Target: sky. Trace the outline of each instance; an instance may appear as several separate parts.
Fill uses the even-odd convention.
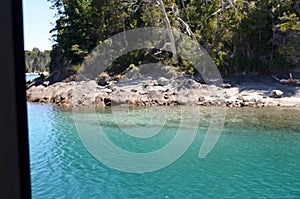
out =
[[[25,50],[32,50],[35,46],[41,50],[50,50],[53,44],[50,40],[52,35],[48,32],[55,26],[50,24],[55,22],[54,14],[55,16],[55,11],[50,9],[51,4],[45,0],[23,0],[23,12],[24,34],[24,46]]]

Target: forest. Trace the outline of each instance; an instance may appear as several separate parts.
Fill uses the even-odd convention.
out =
[[[37,48],[33,48],[30,52],[30,50],[25,50],[25,69],[26,73],[31,73],[40,72],[49,71],[49,66],[51,58],[50,57],[50,52],[49,50],[41,51]]]
[[[166,0],[57,0],[47,0],[52,4],[51,9],[56,9],[56,24],[51,32],[55,43],[51,52],[50,72],[59,71],[64,76],[77,72],[82,69],[81,64],[86,56],[100,43],[116,34],[127,30],[145,27],[166,27],[166,18],[173,29],[179,29],[182,33],[192,35],[213,59],[220,71],[224,74],[233,74],[241,72],[254,72],[263,74],[274,73],[282,71],[288,72],[292,68],[300,65],[300,0],[294,0]],[[129,66],[152,62],[163,62],[192,74],[196,72],[192,66],[181,58],[177,61],[168,53],[161,52],[158,59],[154,51],[144,49],[131,52],[124,57],[119,58],[107,69],[109,73],[116,74],[126,70]]]

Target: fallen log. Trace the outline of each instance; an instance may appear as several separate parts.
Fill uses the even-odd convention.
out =
[[[290,77],[289,79],[280,79],[277,77],[273,75],[271,75],[274,79],[278,81],[282,84],[287,85],[300,85],[300,79],[294,79],[291,73],[289,73]]]

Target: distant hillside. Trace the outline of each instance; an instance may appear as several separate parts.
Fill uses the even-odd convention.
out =
[[[45,51],[41,51],[37,48],[33,48],[33,50],[31,51],[25,50],[25,60],[26,72],[30,73],[31,72],[38,72],[49,71],[49,66],[51,58],[50,57],[50,52],[52,52],[47,50]]]

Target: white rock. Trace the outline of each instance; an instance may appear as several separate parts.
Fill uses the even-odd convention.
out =
[[[100,91],[102,91],[108,93],[112,93],[112,90],[110,89],[104,89]]]
[[[269,97],[274,98],[281,98],[283,96],[283,92],[279,90],[273,90],[273,92],[272,90],[269,96]]]

